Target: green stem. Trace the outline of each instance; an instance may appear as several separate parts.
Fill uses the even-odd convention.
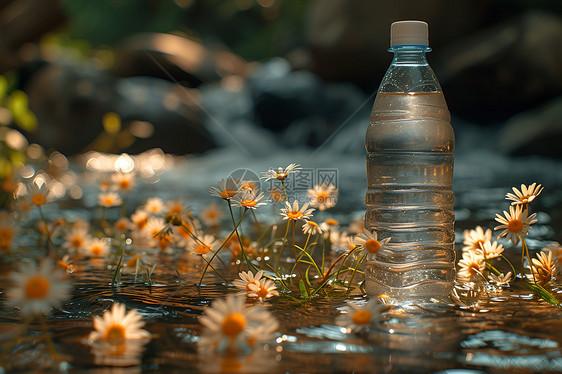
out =
[[[215,252],[210,259],[207,266],[205,268],[200,279],[199,284],[202,284],[205,275],[210,265],[214,259],[218,254],[224,247],[233,234],[235,233],[238,227],[241,223],[246,213],[245,211],[239,220],[238,223],[235,224],[234,228],[228,236],[222,243],[221,245]],[[189,232],[187,228],[185,229]],[[182,225],[183,227],[183,222]]]
[[[299,260],[296,249],[295,237],[296,225],[296,220],[292,220],[293,224],[292,236],[294,253],[295,263],[297,267],[299,273],[300,279],[304,282],[307,293],[308,294],[310,294],[309,289],[304,277],[300,268],[300,266],[298,266],[298,260]]]
[[[365,258],[367,255],[368,254],[364,254],[357,262],[356,266],[353,269],[352,275],[350,280],[346,294],[349,294],[352,284],[354,277],[357,271],[357,269],[361,263]]]
[[[310,239],[310,233],[309,233],[305,244],[304,249],[302,249],[298,248],[305,253],[301,253],[301,255],[299,257],[299,261],[305,255],[309,239]],[[295,263],[291,269],[290,273],[292,274],[294,271],[297,264],[297,262],[295,262]]]
[[[516,272],[513,265],[512,264],[503,254],[499,255],[505,260],[507,261],[512,270],[512,272],[513,276],[512,274],[513,280],[516,276]]]
[[[251,263],[251,262],[247,256],[240,236],[238,233],[238,227],[236,224],[234,217],[230,200],[227,200],[229,209],[233,224],[235,225],[235,229],[237,236],[241,249],[243,260],[247,263],[249,267],[255,271],[259,271],[255,265]],[[245,209],[241,217],[241,220],[247,212],[248,208],[245,208]]]

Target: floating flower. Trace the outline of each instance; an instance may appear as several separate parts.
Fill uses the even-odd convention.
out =
[[[464,230],[464,243],[463,252],[474,252],[480,249],[480,245],[486,242],[491,241],[492,235],[492,230],[488,229],[484,232],[483,227],[478,226],[473,230]]]
[[[374,254],[378,253],[392,238],[386,238],[381,241],[378,241],[378,237],[376,231],[371,232],[370,230],[364,229],[363,233],[356,236],[353,242],[356,246],[359,246],[365,249],[367,253]]]
[[[552,259],[552,252],[548,252],[540,251],[542,252],[537,254],[537,258],[533,258],[532,261],[531,271],[534,278],[539,285],[544,285],[551,280],[553,275],[556,271],[556,267]]]
[[[482,256],[472,252],[465,252],[462,259],[460,260],[458,264],[460,268],[457,274],[460,279],[465,282],[472,281],[476,280],[481,275],[485,268],[485,264],[484,259]]]
[[[115,186],[120,190],[124,192],[128,192],[132,190],[135,184],[135,174],[133,173],[116,173],[111,176],[111,179],[114,185]]]
[[[308,220],[312,216],[312,212],[316,209],[307,209],[309,205],[308,203],[303,204],[303,206],[299,209],[299,202],[295,199],[292,206],[289,202],[285,202],[286,207],[281,209],[280,215],[282,215],[284,220],[291,220],[295,221],[300,220]]]
[[[377,299],[372,299],[365,304],[361,305],[347,301],[347,305],[341,310],[345,313],[336,318],[336,325],[345,327],[353,332],[357,332],[367,328],[372,325],[379,324],[381,312],[385,305],[378,303]]]
[[[220,352],[227,350],[235,352],[241,352],[248,351],[256,342],[270,339],[272,330],[276,330],[279,324],[268,311],[259,306],[255,306],[250,308],[245,308],[244,297],[238,296],[230,295],[225,299],[219,299],[214,302],[211,307],[205,309],[205,316],[200,317],[200,323],[206,328],[200,338],[199,343],[202,347],[207,347]]]
[[[505,218],[498,214],[496,214],[495,220],[502,224],[495,227],[494,230],[504,229],[498,236],[498,238],[502,237],[506,237],[511,240],[514,245],[516,245],[521,237],[525,236],[530,228],[530,225],[536,223],[536,213],[534,213],[529,216],[527,210],[520,205],[510,206],[510,213],[504,211]]]
[[[314,235],[318,234],[322,234],[323,232],[322,230],[316,222],[308,220],[304,225],[303,223],[302,229],[304,234]]]
[[[494,283],[498,286],[504,286],[509,285],[510,282],[512,277],[512,274],[513,273],[509,272],[505,275],[502,273],[498,275],[494,274],[490,274],[489,276],[489,280]]]
[[[248,293],[250,290],[249,285],[251,284],[255,285],[259,285],[263,275],[263,270],[259,270],[255,275],[250,271],[246,272],[242,271],[239,275],[240,279],[233,280],[233,285],[244,290]]]
[[[262,178],[266,181],[274,179],[278,180],[283,181],[287,178],[290,173],[295,173],[301,170],[300,165],[292,163],[284,169],[282,167],[278,167],[277,171],[270,169],[266,172],[262,172]]]
[[[247,287],[249,290],[246,295],[251,298],[258,298],[260,302],[275,296],[279,296],[277,288],[272,280],[264,278],[261,278],[258,284],[252,283],[248,283]]]
[[[513,205],[529,204],[542,192],[543,188],[540,184],[533,183],[528,187],[523,184],[521,186],[521,191],[514,187],[512,189],[515,194],[509,193],[506,194],[506,199],[514,201],[510,204]]]
[[[121,198],[117,193],[113,192],[103,192],[98,195],[98,204],[99,206],[107,208],[116,206],[120,206],[123,202]]]
[[[240,187],[233,179],[229,177],[230,178],[219,180],[218,184],[219,188],[214,187],[210,187],[210,194],[213,196],[219,197],[225,200],[230,200],[239,191]]]
[[[94,238],[89,240],[86,244],[83,249],[83,253],[87,256],[96,257],[104,257],[108,255],[110,248],[111,243],[109,238]]]
[[[223,211],[219,207],[217,204],[213,203],[208,205],[203,208],[198,216],[203,223],[208,226],[217,226],[220,222],[224,215]]]
[[[155,197],[151,197],[153,198],[148,198],[145,204],[144,205],[144,210],[148,213],[152,215],[158,215],[162,213],[164,208],[164,203],[161,198]]]
[[[118,343],[127,340],[150,338],[151,334],[142,328],[145,324],[142,320],[142,315],[138,314],[134,308],[127,313],[126,312],[125,304],[113,303],[111,310],[104,311],[103,318],[95,317],[93,323],[95,331],[91,332],[89,336],[89,340],[103,340],[112,343]]]
[[[257,190],[243,190],[238,193],[232,198],[232,202],[233,206],[237,206],[242,207],[246,209],[257,209],[257,207],[268,204],[265,202],[259,202],[264,196],[263,192],[259,192],[259,194]]]
[[[502,254],[504,250],[503,246],[496,241],[492,242],[488,241],[484,242],[486,243],[480,244],[482,246],[477,250],[474,252],[479,255],[480,255],[485,259],[490,259],[498,257]]]
[[[310,206],[318,208],[321,212],[335,206],[337,200],[338,194],[338,190],[333,184],[323,183],[319,185],[315,185],[313,189],[308,189],[307,194],[310,200]]]
[[[41,313],[48,313],[52,307],[58,307],[65,300],[69,297],[69,293],[71,286],[64,278],[64,273],[59,269],[54,267],[50,260],[43,260],[38,267],[33,264],[27,263],[21,265],[20,272],[12,273],[11,278],[15,284],[12,288],[8,290],[8,303],[13,306],[21,308],[21,311],[24,316],[31,316]]]

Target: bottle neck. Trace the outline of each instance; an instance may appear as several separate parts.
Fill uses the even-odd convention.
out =
[[[426,53],[432,50],[431,48],[421,45],[402,45],[389,48],[389,51],[394,53],[392,64],[395,65],[416,65],[420,66],[427,65]]]

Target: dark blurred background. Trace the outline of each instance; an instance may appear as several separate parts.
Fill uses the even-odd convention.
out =
[[[233,144],[257,154],[270,142],[285,147],[318,147],[334,141],[334,134],[358,139],[331,144],[336,152],[364,153],[361,146],[374,93],[391,59],[388,49],[390,24],[395,20],[418,19],[430,24],[430,44],[434,51],[427,56],[445,92],[457,134],[467,134],[458,144],[461,150],[477,142],[507,155],[541,155],[550,158],[562,158],[562,2],[558,0],[429,0],[425,1],[331,0],[58,0],[0,0],[0,70],[12,90],[23,90],[38,124],[21,130],[30,141],[69,155],[89,150],[137,153],[156,147],[175,154],[199,153]]]

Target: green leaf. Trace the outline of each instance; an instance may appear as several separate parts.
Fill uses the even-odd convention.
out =
[[[301,279],[300,278],[299,284],[299,288],[301,293],[301,297],[308,300],[309,296],[305,286],[304,281]]]
[[[532,291],[535,295],[539,297],[545,301],[555,306],[560,307],[561,307],[561,305],[554,295],[553,295],[547,290],[538,284],[532,284],[528,283],[530,284],[526,284],[527,288]]]

